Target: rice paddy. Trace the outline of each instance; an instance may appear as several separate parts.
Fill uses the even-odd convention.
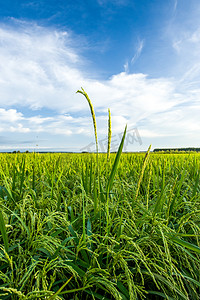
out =
[[[199,178],[200,154],[150,154],[144,170],[144,154],[122,154],[111,190],[106,190],[109,177],[115,157],[112,153],[108,164],[106,154],[99,154],[99,179],[95,173],[96,157],[92,154],[1,154],[0,187],[1,222],[0,285],[1,299],[146,299],[198,299],[200,292],[200,259],[199,235],[200,207]]]
[[[200,289],[200,153],[168,154],[150,153],[150,148],[146,153],[121,153],[126,132],[126,128],[117,154],[112,153],[96,154],[68,154],[50,153],[46,154],[32,153],[0,154],[0,299],[100,299],[104,300],[113,299],[121,300],[138,299],[199,299]],[[94,125],[96,144],[97,140],[96,128]]]

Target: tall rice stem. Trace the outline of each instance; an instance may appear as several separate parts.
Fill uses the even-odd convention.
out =
[[[96,147],[96,151],[98,154],[98,145],[97,130],[96,121],[94,109],[90,99],[88,95],[82,87],[81,86],[81,90],[78,90],[77,93],[80,93],[85,96],[86,99],[89,105],[93,121],[94,130],[95,136]]]
[[[109,161],[110,157],[111,140],[112,133],[111,128],[111,116],[110,109],[108,109],[108,140],[107,155],[107,161]]]
[[[145,157],[144,159],[142,168],[140,176],[138,181],[136,193],[135,197],[135,201],[136,201],[139,193],[140,188],[144,173],[146,166],[148,162],[150,152],[151,148],[151,145],[150,145],[147,152],[146,151]],[[134,205],[134,202],[133,203]]]
[[[3,239],[4,245],[6,252],[8,252],[9,245],[7,232],[6,229],[4,218],[2,213],[0,210],[0,231]]]

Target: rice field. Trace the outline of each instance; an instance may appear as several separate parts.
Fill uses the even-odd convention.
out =
[[[96,154],[68,154],[50,153],[46,154],[30,153],[0,154],[0,299],[52,299],[86,300],[97,299],[105,300],[114,299],[119,300],[152,299],[181,299],[196,300],[200,298],[200,153],[170,154],[150,153],[150,146],[146,153],[134,154],[122,153],[126,132],[126,127],[117,153],[109,154],[112,134],[111,125],[111,113],[108,109],[108,154],[99,154],[96,121],[93,106],[86,92],[82,89],[77,92],[85,96],[92,116],[96,146]]]
[[[199,299],[200,291],[200,170],[200,154],[156,154],[152,153],[142,154],[131,154],[118,152],[118,156],[111,153],[109,161],[106,154],[98,154],[98,168],[95,154],[44,154],[32,153],[0,154],[0,299],[123,299]]]

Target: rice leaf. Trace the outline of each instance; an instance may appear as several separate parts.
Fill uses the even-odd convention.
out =
[[[1,209],[0,212],[0,229],[2,236],[4,244],[4,246],[7,253],[8,251],[9,246],[8,237],[5,224],[3,215]]]
[[[175,243],[180,245],[199,254],[200,254],[200,247],[197,246],[188,242],[182,240],[172,236],[171,235],[170,239],[175,242]]]
[[[118,150],[113,166],[111,172],[108,182],[107,187],[106,194],[107,192],[107,199],[108,197],[108,196],[112,188],[114,179],[117,169],[118,165],[119,165],[120,157],[122,153],[125,137],[126,135],[127,125],[126,125],[122,139],[119,147]]]
[[[175,299],[161,292],[155,291],[147,291],[148,293],[149,294],[158,296],[168,300],[173,300]]]
[[[49,298],[49,300],[52,300],[56,298],[56,296],[58,296],[69,282],[71,281],[74,276],[73,274],[61,287],[56,293]]]

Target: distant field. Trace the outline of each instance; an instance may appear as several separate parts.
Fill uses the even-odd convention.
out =
[[[200,153],[182,154],[129,154],[122,154],[117,170],[112,179],[111,172],[116,154],[112,154],[108,162],[106,154],[99,154],[98,162],[94,154],[59,154],[17,153],[0,155],[0,299],[108,299],[120,299],[124,300],[135,299],[199,299],[200,289]]]

